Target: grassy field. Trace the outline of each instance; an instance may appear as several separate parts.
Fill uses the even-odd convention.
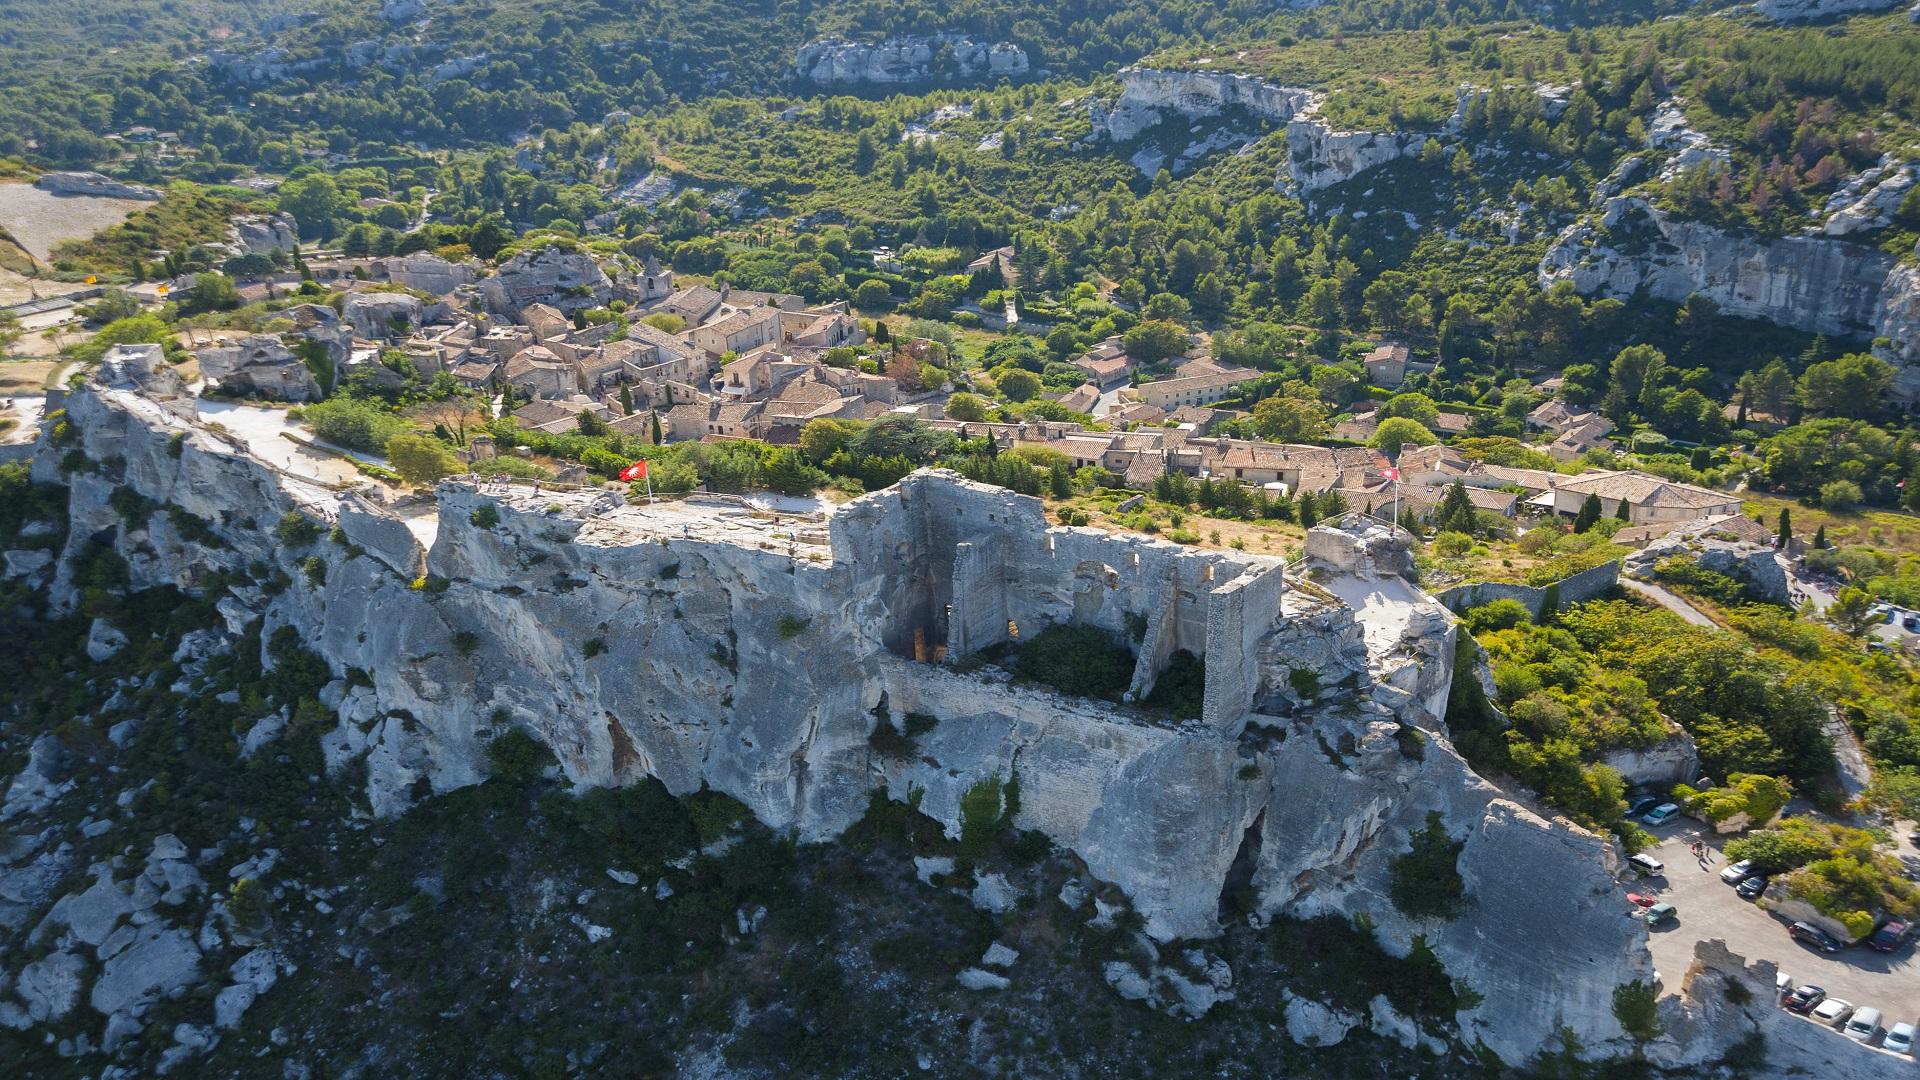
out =
[[[1792,529],[1796,537],[1809,542],[1818,529],[1825,525],[1828,541],[1837,546],[1865,545],[1902,554],[1920,554],[1920,517],[1909,513],[1882,510],[1842,513],[1832,513],[1781,497],[1748,493],[1743,504],[1750,515],[1758,512],[1759,519],[1771,527],[1776,526],[1781,508],[1789,509]]]

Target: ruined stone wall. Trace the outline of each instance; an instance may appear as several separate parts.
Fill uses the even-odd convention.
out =
[[[1453,587],[1438,594],[1437,598],[1451,610],[1461,612],[1501,599],[1514,599],[1526,606],[1530,612],[1537,614],[1546,597],[1547,588],[1501,582],[1478,582]],[[1587,601],[1603,595],[1617,585],[1622,564],[1616,559],[1557,581],[1560,608]]]

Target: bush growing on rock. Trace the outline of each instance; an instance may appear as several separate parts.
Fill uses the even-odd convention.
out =
[[[1446,831],[1443,818],[1438,811],[1429,811],[1425,827],[1410,834],[1410,851],[1391,862],[1390,899],[1403,913],[1415,917],[1452,918],[1462,910],[1466,902],[1464,882],[1457,869],[1457,859],[1465,843],[1453,841]]]
[[[1049,686],[1064,693],[1093,697],[1113,696],[1125,689],[1133,676],[1134,658],[1129,648],[1101,629],[1083,625],[1056,625],[1048,628],[1020,646],[1016,669],[1020,677]]]

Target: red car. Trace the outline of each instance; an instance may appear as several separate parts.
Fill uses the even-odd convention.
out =
[[[1630,892],[1625,896],[1630,902],[1639,907],[1644,908],[1650,907],[1656,903],[1655,898],[1638,893]]]

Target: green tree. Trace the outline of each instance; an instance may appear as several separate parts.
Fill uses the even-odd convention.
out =
[[[1867,419],[1884,414],[1890,397],[1895,370],[1891,365],[1867,353],[1854,353],[1809,366],[1800,378],[1799,396],[1806,410],[1816,416]]]
[[[1439,408],[1431,398],[1422,393],[1403,393],[1390,398],[1379,408],[1378,415],[1382,420],[1395,417],[1403,417],[1414,420],[1424,425],[1430,425],[1438,418]]]
[[[765,475],[768,486],[778,492],[792,496],[806,495],[825,483],[827,478],[823,472],[810,464],[796,451],[791,448],[779,448],[771,454],[765,467]]]
[[[1016,368],[1005,372],[998,376],[996,382],[1001,394],[1010,401],[1023,402],[1031,400],[1039,394],[1043,388],[1043,384],[1039,376],[1025,370]]]
[[[1603,504],[1596,494],[1589,494],[1581,505],[1574,518],[1572,528],[1575,533],[1584,533],[1593,528],[1603,515]]]
[[[960,421],[975,422],[984,420],[990,406],[986,399],[976,394],[962,391],[952,394],[944,406],[947,418]]]
[[[853,292],[853,303],[859,310],[870,312],[881,310],[887,306],[891,299],[891,291],[886,282],[877,279],[869,278],[858,285]]]
[[[1415,420],[1403,417],[1396,417],[1381,421],[1368,444],[1391,456],[1397,456],[1406,445],[1429,445],[1438,441],[1429,429]]]
[[[1792,538],[1792,530],[1790,509],[1783,506],[1779,512],[1777,524],[1777,546],[1784,548],[1788,546]]]
[[[1142,365],[1150,365],[1185,353],[1187,346],[1187,332],[1174,323],[1162,320],[1146,320],[1125,332],[1121,341],[1129,356]]]
[[[1873,611],[1874,603],[1873,597],[1863,589],[1852,586],[1841,588],[1827,609],[1826,616],[1831,623],[1849,635],[1862,636],[1879,621]]]
[[[1658,1038],[1664,1030],[1657,1017],[1657,992],[1651,983],[1638,980],[1616,987],[1612,999],[1613,1011],[1623,1030],[1638,1043],[1646,1043]]]
[[[1263,438],[1274,441],[1292,443],[1307,442],[1325,438],[1329,430],[1327,409],[1319,400],[1281,394],[1264,398],[1255,404],[1251,416],[1251,426]]]
[[[1457,532],[1471,536],[1475,534],[1478,526],[1476,512],[1464,484],[1457,480],[1449,489],[1436,513],[1434,523],[1436,530]]]
[[[332,237],[341,219],[351,214],[354,208],[353,200],[341,191],[334,178],[321,172],[283,182],[277,192],[279,208],[295,216],[303,236],[325,240]]]
[[[425,435],[401,434],[388,439],[386,452],[389,463],[407,484],[414,486],[427,486],[459,470],[462,463],[438,440]]]

